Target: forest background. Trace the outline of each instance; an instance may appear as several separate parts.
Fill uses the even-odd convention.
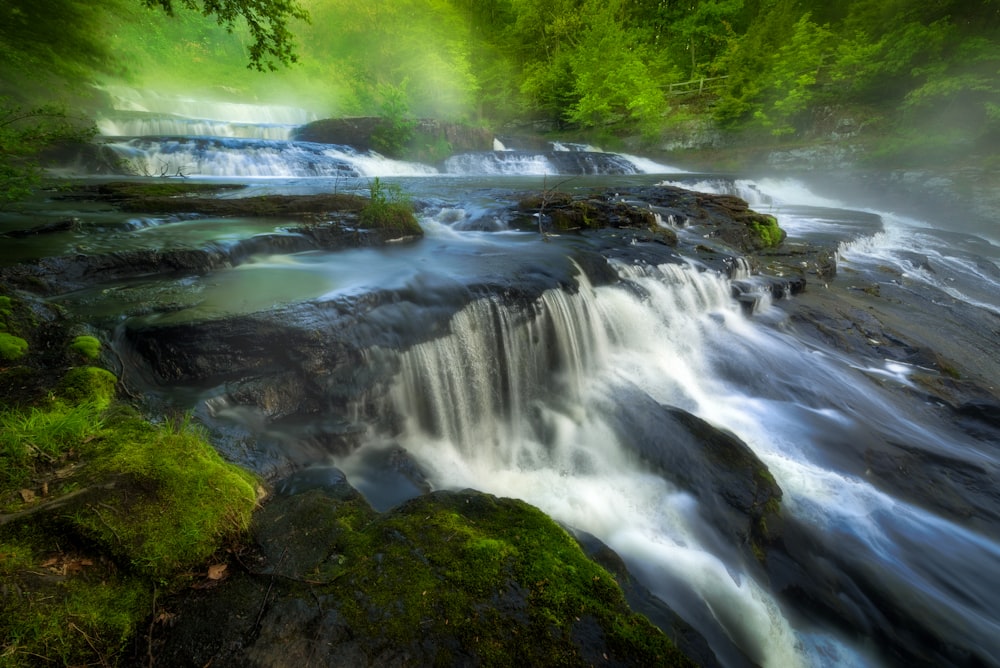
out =
[[[1000,132],[1000,0],[562,0],[269,0],[252,4],[241,0],[4,0],[0,14],[0,152],[16,153],[19,141],[40,145],[60,131],[24,133],[23,111],[63,109],[86,118],[102,106],[101,87],[118,84],[199,98],[302,106],[322,117],[369,115],[400,118],[434,118],[490,127],[526,127],[583,138],[613,148],[622,137],[638,137],[652,150],[665,133],[696,121],[725,133],[773,144],[793,142],[821,116],[848,116],[875,138],[870,155],[893,162],[962,160],[972,154],[996,156]],[[248,24],[239,11],[254,4],[264,9]]]

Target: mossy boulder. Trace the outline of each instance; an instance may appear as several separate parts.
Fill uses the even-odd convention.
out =
[[[88,360],[95,360],[99,357],[101,349],[101,344],[99,340],[92,336],[82,335],[74,338],[69,347],[71,351]]]
[[[101,410],[108,408],[115,396],[117,379],[115,375],[105,369],[87,366],[74,368],[67,372],[60,382],[56,389],[57,395],[69,403],[76,404],[91,402]]]
[[[0,331],[0,359],[8,361],[13,361],[21,358],[28,352],[28,342],[24,339],[4,331]]]
[[[116,423],[114,429],[102,434],[89,467],[104,480],[113,480],[117,483],[104,489],[101,504],[90,504],[78,510],[73,519],[73,529],[103,547],[106,551],[140,575],[166,580],[196,566],[210,556],[227,536],[237,535],[247,529],[258,498],[255,476],[224,461],[194,426],[189,424],[154,426],[141,419],[134,418]]]
[[[429,493],[379,515],[360,496],[341,489],[331,496],[315,490],[273,501],[260,513],[258,535],[263,557],[256,575],[227,582],[212,594],[188,593],[176,604],[187,613],[162,631],[164,644],[155,648],[158,658],[176,664],[200,664],[212,657],[214,666],[344,662],[359,665],[540,665],[586,666],[607,662],[618,665],[652,666],[693,665],[658,628],[630,610],[614,577],[584,554],[576,540],[539,510],[523,502],[470,491]],[[260,610],[261,626],[252,633],[248,620],[220,626],[211,622],[240,600],[262,600],[251,595],[266,582],[272,596]]]
[[[783,242],[786,237],[785,231],[781,229],[775,217],[764,214],[755,214],[747,216],[746,225],[751,231],[752,244],[754,248],[758,250],[777,247]]]

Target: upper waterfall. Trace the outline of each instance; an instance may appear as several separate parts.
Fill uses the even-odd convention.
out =
[[[101,89],[107,96],[111,107],[108,113],[97,119],[98,131],[105,136],[144,136],[155,135],[240,137],[255,139],[289,139],[294,128],[318,119],[318,114],[309,110],[292,106],[212,100],[162,94],[155,91],[141,90],[120,86],[108,86]]]

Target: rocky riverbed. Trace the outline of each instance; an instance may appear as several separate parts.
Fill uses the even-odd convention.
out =
[[[123,394],[154,416],[192,409],[221,454],[261,477],[271,491],[245,537],[213,557],[214,576],[193,578],[152,599],[152,616],[138,615],[130,643],[132,663],[278,665],[292,660],[327,665],[393,665],[542,663],[644,665],[735,665],[758,662],[747,644],[726,645],[695,630],[705,608],[672,609],[644,586],[608,545],[574,526],[559,526],[529,504],[471,490],[440,491],[422,459],[404,446],[408,415],[394,394],[413,357],[460,333],[462,351],[482,344],[459,327],[500,332],[485,357],[515,359],[509,347],[524,332],[532,352],[522,368],[500,366],[480,413],[528,411],[523,420],[543,433],[557,430],[536,406],[569,391],[562,379],[573,365],[585,367],[587,354],[558,318],[583,318],[563,298],[614,285],[641,299],[649,295],[642,271],[670,265],[718,276],[747,317],[776,302],[804,343],[861,359],[889,357],[922,370],[901,387],[885,380],[885,390],[927,403],[940,420],[978,439],[1000,437],[993,358],[974,364],[965,354],[979,339],[962,339],[963,328],[991,326],[965,310],[965,324],[914,327],[893,286],[838,272],[836,245],[788,239],[775,216],[756,212],[736,196],[695,193],[671,185],[489,191],[490,214],[467,220],[465,229],[521,229],[522,234],[495,246],[484,231],[468,250],[456,239],[358,225],[366,200],[353,195],[241,196],[237,189],[182,185],[155,192],[133,184],[107,184],[59,193],[84,213],[27,224],[16,216],[3,231],[22,259],[0,269],[3,292],[61,328],[64,321],[99,338],[108,347],[102,361],[120,377]],[[694,502],[706,527],[698,535],[752,577],[809,611],[810,620],[876,639],[884,654],[903,661],[961,662],[972,655],[950,645],[929,622],[891,596],[854,560],[829,555],[815,527],[782,509],[783,491],[766,463],[736,434],[652,395],[632,377],[616,385],[610,429],[644,470]],[[861,439],[831,457],[838,467],[895,496],[989,534],[996,527],[998,500],[989,482],[994,469],[908,445]],[[434,423],[446,419],[429,404],[442,398],[459,412],[473,386],[415,400],[438,438],[469,427]],[[46,362],[42,357],[3,369],[6,396],[25,391]],[[238,303],[210,292],[261,270],[260,297]],[[418,196],[412,205],[424,221],[453,217],[447,202]],[[287,258],[295,258],[294,299],[270,298]],[[134,230],[194,226],[203,219],[210,234],[157,238]],[[333,464],[367,452],[361,473]],[[420,263],[445,263],[451,271],[426,273]],[[819,577],[808,565],[824,560],[834,565]],[[107,553],[108,569],[131,572]],[[46,335],[37,334],[30,348],[43,350]],[[310,270],[313,258],[323,260],[323,272]],[[582,461],[578,475],[589,475],[593,465]],[[343,273],[323,273],[342,262]]]

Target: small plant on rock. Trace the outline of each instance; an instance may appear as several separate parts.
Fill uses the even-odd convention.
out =
[[[386,183],[376,176],[369,184],[370,194],[369,203],[359,212],[359,223],[362,228],[401,233],[408,236],[421,236],[423,232],[414,215],[412,204],[397,184]]]

